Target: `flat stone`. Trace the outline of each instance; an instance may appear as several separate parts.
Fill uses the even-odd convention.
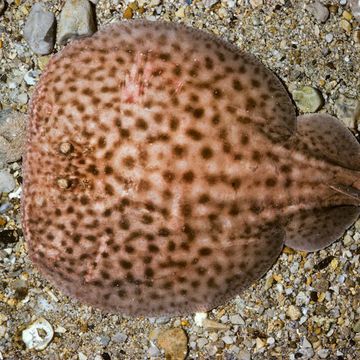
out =
[[[61,12],[60,17],[58,28],[57,40],[58,44],[62,45],[72,39],[77,38],[83,37],[90,36],[96,31],[96,27],[93,10],[88,0],[67,0]]]
[[[8,193],[14,190],[16,186],[15,180],[14,179],[10,173],[6,170],[0,170],[0,193],[4,192],[7,193]]]
[[[344,95],[340,95],[338,99],[335,102],[335,111],[338,118],[340,120],[348,127],[352,129],[356,129],[359,125],[360,121],[360,101],[356,99],[345,97]]]
[[[329,17],[330,12],[329,11],[327,7],[319,1],[315,1],[315,2],[310,4],[306,6],[306,8],[314,17],[318,22],[322,22],[322,23],[326,22]]]
[[[187,344],[188,340],[186,334],[184,330],[180,328],[174,328],[166,330],[159,334],[157,341],[159,346],[165,351],[165,357],[174,360],[182,360],[186,358],[187,350]]]
[[[40,55],[46,55],[52,52],[54,46],[55,38],[55,16],[51,12],[47,11],[44,4],[40,3],[36,3],[32,8],[25,24],[24,31],[24,37],[32,51]]]
[[[7,163],[13,162],[19,160],[22,156],[25,143],[26,135],[26,115],[22,113],[14,111],[10,109],[0,111],[0,169]]]
[[[350,5],[351,11],[354,17],[359,21],[360,21],[360,0],[350,0]]]

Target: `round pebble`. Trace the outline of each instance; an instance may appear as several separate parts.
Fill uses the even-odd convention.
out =
[[[315,112],[321,108],[324,102],[324,100],[319,90],[315,88],[309,86],[305,86],[292,92],[293,98],[297,106],[302,112],[307,113],[311,113]]]

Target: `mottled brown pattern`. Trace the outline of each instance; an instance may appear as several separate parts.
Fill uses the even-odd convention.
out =
[[[112,25],[92,37],[73,42],[51,60],[33,96],[24,171],[23,224],[31,258],[44,275],[69,294],[96,307],[133,315],[183,314],[198,310],[207,310],[229,299],[261,276],[276,259],[285,243],[298,249],[315,250],[330,244],[355,220],[359,212],[359,146],[348,131],[334,119],[326,115],[306,116],[296,120],[294,107],[280,81],[255,58],[204,32],[173,24],[137,21]]]

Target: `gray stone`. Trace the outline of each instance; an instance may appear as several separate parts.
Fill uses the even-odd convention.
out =
[[[97,339],[98,343],[102,346],[104,346],[104,347],[108,345],[110,341],[110,337],[106,335],[100,335],[102,336],[98,336]]]
[[[197,345],[199,349],[202,349],[208,342],[209,341],[205,338],[199,338],[197,341]]]
[[[40,55],[46,55],[52,52],[54,46],[55,36],[55,16],[50,12],[46,10],[45,6],[41,3],[36,3],[32,8],[25,24],[24,31],[24,37],[32,51]]]
[[[116,333],[112,338],[113,341],[118,343],[122,343],[126,341],[128,337],[127,335],[119,331],[119,332]]]
[[[22,113],[17,112],[10,109],[0,111],[0,169],[7,163],[13,162],[19,160],[22,156],[25,143],[26,135],[26,115]]]
[[[328,358],[329,354],[330,354],[330,350],[328,349],[321,349],[317,351],[317,355],[318,355],[320,359],[324,359]]]
[[[60,17],[58,28],[57,41],[60,44],[64,44],[70,40],[76,38],[90,36],[96,31],[96,27],[95,23],[93,10],[91,5],[88,0],[67,0],[61,12]]]
[[[354,129],[359,128],[360,118],[360,101],[356,99],[345,97],[344,95],[340,95],[338,99],[335,102],[335,111],[338,118],[340,120],[348,127]]]
[[[215,5],[215,4],[219,2],[219,0],[204,0],[203,3],[206,8],[210,8]]]
[[[245,325],[245,322],[242,317],[238,314],[230,316],[230,322],[235,325]]]
[[[14,190],[16,185],[15,181],[11,174],[6,170],[0,170],[0,193],[4,192],[7,193],[8,193]]]
[[[302,359],[312,359],[314,355],[314,350],[313,352],[312,344],[308,341],[306,337],[304,337],[302,343],[301,347],[299,351],[303,356],[302,355]]]
[[[324,23],[329,17],[329,13],[330,15],[328,8],[319,1],[315,1],[315,2],[306,6],[306,9],[314,16],[317,21]]]
[[[350,0],[350,3],[351,11],[354,17],[359,21],[360,21],[360,0]]]

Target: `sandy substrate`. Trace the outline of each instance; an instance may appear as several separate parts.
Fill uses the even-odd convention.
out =
[[[355,359],[360,358],[360,300],[359,287],[360,221],[347,231],[343,238],[324,250],[308,254],[285,248],[279,259],[270,271],[249,289],[228,303],[208,313],[205,322],[200,315],[179,318],[139,319],[124,318],[119,315],[107,315],[64,296],[43,279],[29,261],[22,233],[20,217],[21,161],[6,166],[16,181],[16,186],[12,193],[2,193],[0,211],[0,317],[0,359],[68,359],[91,360],[165,358],[164,347],[169,356],[174,348],[173,340],[178,339],[180,352],[167,358],[182,359],[181,349],[187,349],[189,359]],[[254,54],[269,68],[275,72],[291,92],[304,86],[310,86],[319,90],[324,103],[319,110],[338,115],[357,135],[357,121],[353,116],[360,94],[360,41],[359,24],[353,17],[346,1],[322,1],[331,12],[325,23],[315,19],[307,7],[310,1],[280,0],[167,1],[156,0],[142,1],[128,5],[126,1],[100,1],[95,5],[97,27],[124,17],[159,19],[185,23],[218,35]],[[31,70],[41,73],[50,56],[38,56],[30,50],[22,36],[25,22],[34,1],[10,0],[0,18],[0,110],[10,108],[25,112],[34,86],[27,84],[23,76]],[[39,318],[45,318],[54,330],[53,338],[44,350],[29,349],[22,339],[23,330]],[[44,3],[58,17],[64,1],[49,0]],[[175,336],[166,329],[175,329]]]

